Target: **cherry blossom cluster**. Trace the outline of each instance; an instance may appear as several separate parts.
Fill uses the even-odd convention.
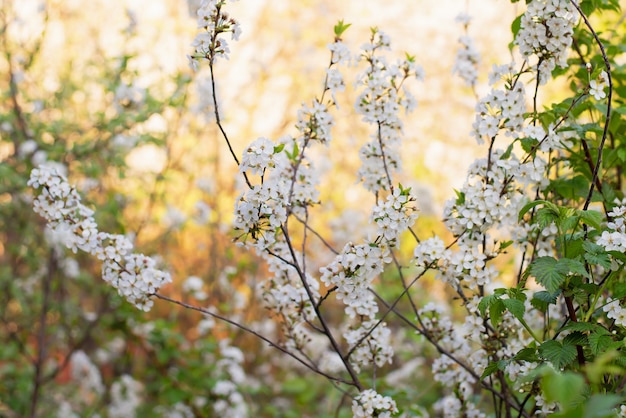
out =
[[[576,11],[569,0],[533,0],[528,4],[528,8],[521,18],[521,27],[517,35],[516,40],[521,54],[526,57],[536,56],[538,60],[538,73],[539,81],[542,85],[550,79],[552,70],[558,66],[567,67],[567,55],[572,42],[573,29],[576,23],[577,16]]]
[[[477,159],[469,168],[466,182],[458,193],[457,199],[452,199],[447,202],[444,209],[445,222],[449,230],[457,236],[464,234],[481,236],[491,228],[503,224],[515,224],[519,210],[525,202],[516,185],[512,180],[516,178],[522,166],[514,155],[506,159],[502,150],[494,150],[490,158]]]
[[[384,323],[377,324],[374,318],[379,309],[370,290],[373,281],[384,269],[384,265],[391,261],[389,250],[385,247],[374,244],[355,245],[348,243],[334,261],[321,269],[321,281],[344,303],[346,314],[353,319],[358,317],[362,320],[354,324],[344,333],[344,337],[348,342],[350,349],[355,351],[350,360],[357,370],[364,366],[374,363],[381,366],[392,359],[393,351],[389,343],[390,332]]]
[[[284,262],[283,260],[290,260],[292,256],[287,245],[283,241],[279,241],[272,248],[272,255],[265,255],[272,278],[263,283],[263,298],[267,307],[276,313],[280,314],[286,325],[291,326],[296,326],[308,320],[314,320],[315,314],[312,303],[320,299],[319,282],[309,275],[306,275],[307,283],[305,288],[294,266]],[[299,253],[295,252],[298,261],[303,257]]]
[[[429,339],[445,350],[451,355],[442,355],[434,360],[432,367],[434,379],[454,391],[454,395],[450,395],[441,399],[435,409],[440,410],[446,416],[478,416],[476,407],[471,400],[474,396],[476,379],[468,370],[460,366],[458,362],[462,362],[471,367],[476,374],[480,374],[487,365],[487,354],[484,349],[478,349],[474,338],[484,331],[483,320],[471,314],[466,318],[465,324],[461,327],[456,326],[445,313],[442,307],[433,303],[429,303],[418,311],[418,319],[423,328],[423,332],[428,335]]]
[[[158,268],[156,260],[142,254],[132,253],[133,246],[129,239],[122,235],[116,235],[98,231],[98,227],[93,217],[93,211],[82,204],[78,191],[68,183],[66,178],[53,168],[42,166],[32,170],[28,185],[40,191],[33,203],[34,211],[46,219],[48,226],[58,237],[62,237],[66,247],[75,252],[80,250],[95,256],[102,261],[102,276],[105,281],[117,289],[118,293],[138,308],[148,312],[154,303],[149,297],[165,284],[171,282],[170,274]]]
[[[626,226],[625,222],[626,218],[626,202],[617,200],[616,201],[617,206],[607,214],[611,221],[607,223],[608,230],[604,230],[597,241],[598,244],[602,246],[608,251],[626,252]]]
[[[466,34],[460,37],[458,41],[461,45],[456,54],[452,72],[459,75],[464,81],[467,86],[473,87],[476,85],[478,76],[478,66],[480,62],[480,54],[474,43],[474,40],[467,33],[467,28],[471,18],[466,14],[460,14],[455,20],[463,25],[465,30]]]
[[[206,61],[213,63],[215,59],[221,57],[227,59],[230,52],[228,42],[222,34],[231,33],[231,40],[238,40],[241,33],[240,24],[223,10],[226,0],[203,0],[201,5],[197,12],[197,16],[198,28],[202,30],[196,37],[192,44],[194,48],[194,53],[189,57],[191,66],[197,70],[200,61]]]
[[[608,77],[607,72],[603,70],[596,79],[589,81],[589,94],[593,96],[596,100],[600,100],[606,98],[606,94],[605,90],[607,86],[607,81]]]
[[[276,240],[276,233],[284,223],[291,212],[300,214],[306,207],[319,202],[319,178],[312,161],[304,156],[304,151],[311,140],[301,137],[285,137],[280,140],[280,144],[273,146],[269,140],[257,140],[247,149],[242,160],[241,171],[262,172],[262,183],[254,186],[243,192],[236,203],[234,228],[241,231],[244,239],[252,239],[248,243],[260,249],[269,248]]]
[[[375,390],[368,389],[361,392],[358,396],[354,398],[352,405],[353,418],[368,418],[372,417],[385,418],[389,418],[398,412],[395,402],[389,397],[378,394]]]
[[[278,158],[276,146],[271,140],[263,137],[260,137],[251,143],[246,149],[243,154],[239,169],[240,172],[249,172],[256,175],[263,175],[266,169],[275,167],[275,160]]]
[[[387,196],[386,200],[378,203],[372,210],[371,218],[378,228],[378,235],[383,238],[393,247],[398,246],[400,234],[412,226],[418,216],[416,208],[412,203],[417,199],[410,194],[410,189],[404,189],[401,185]]]
[[[321,269],[321,281],[329,288],[334,289],[338,299],[342,300],[346,306],[345,311],[352,318],[359,316],[365,316],[372,319],[379,309],[369,289],[375,277],[383,271],[385,265],[391,261],[390,255],[387,248],[376,244],[366,244],[356,245],[348,243],[334,261]]]
[[[142,402],[141,392],[143,391],[143,384],[133,378],[130,375],[126,374],[121,376],[119,380],[116,381],[111,385],[110,394],[111,399],[108,408],[108,416],[127,417],[136,416],[136,411]]]
[[[239,348],[231,346],[229,341],[225,339],[220,341],[219,346],[219,350],[221,358],[216,362],[216,368],[215,372],[220,378],[213,387],[211,392],[217,399],[211,405],[214,413],[219,416],[225,416],[237,418],[244,418],[248,417],[248,410],[243,396],[239,390],[239,385],[245,384],[246,376],[242,366],[244,359],[244,355]]]
[[[401,110],[408,112],[412,111],[416,106],[416,101],[403,84],[409,78],[414,77],[418,79],[423,79],[423,70],[417,66],[413,57],[407,55],[406,59],[394,64],[389,64],[383,55],[378,54],[379,50],[389,49],[390,38],[384,33],[372,28],[372,35],[369,43],[361,47],[363,51],[360,59],[368,64],[367,68],[358,78],[357,83],[362,89],[355,103],[355,110],[362,116],[364,121],[376,127],[376,132],[371,136],[372,140],[364,145],[359,152],[362,165],[357,174],[367,190],[374,192],[391,187],[391,174],[400,169],[401,158],[399,153],[402,124],[399,114]]]
[[[520,82],[513,79],[514,75],[507,74],[508,80],[504,89],[493,88],[490,93],[480,100],[476,108],[476,115],[475,120],[472,126],[472,134],[475,138],[478,144],[482,144],[485,138],[491,140],[496,137],[501,130],[504,130],[506,134],[515,138],[523,130],[524,118],[524,112],[526,111],[525,92],[524,85]],[[489,78],[495,82],[504,76],[503,69],[496,68],[496,73]]]
[[[331,136],[330,130],[334,124],[333,116],[329,113],[326,105],[315,100],[311,107],[304,105],[299,109],[296,127],[306,140],[315,140],[326,145],[330,140]],[[327,84],[327,88],[334,92],[343,87],[343,81],[339,81],[340,74],[337,70],[332,77],[327,77],[327,83],[333,84]]]

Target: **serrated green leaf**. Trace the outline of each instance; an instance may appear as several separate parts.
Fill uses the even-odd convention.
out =
[[[581,210],[577,212],[580,216],[582,221],[586,224],[592,227],[597,230],[599,230],[603,227],[601,225],[603,220],[603,216],[600,212],[592,210]]]
[[[566,345],[580,345],[582,346],[587,344],[587,336],[580,332],[576,331],[566,336],[563,340],[563,344]]]
[[[559,213],[554,211],[550,208],[545,207],[539,209],[536,214],[540,229],[543,229],[550,225],[559,221]]]
[[[535,292],[531,300],[531,305],[537,309],[541,310],[542,312],[546,312],[550,304],[556,304],[557,298],[558,295],[545,291],[539,291]]]
[[[510,364],[510,360],[500,360],[496,362],[490,362],[486,368],[481,376],[481,380],[487,377],[497,371],[504,371],[509,364]]]
[[[568,365],[575,359],[577,354],[575,346],[571,345],[562,345],[559,341],[549,340],[539,345],[539,352],[541,356],[553,364],[555,368],[559,369]]]
[[[602,328],[599,325],[586,322],[569,322],[567,325],[562,328],[563,331],[568,330],[579,332],[584,332],[597,330],[598,327]]]
[[[274,155],[275,154],[282,152],[285,147],[285,143],[274,146],[273,151]]]
[[[591,277],[585,268],[584,264],[577,260],[569,259],[560,259],[557,263],[557,268],[560,268],[560,266],[564,266],[563,270],[567,268],[568,272],[574,273],[590,279]]]
[[[588,337],[589,346],[593,354],[597,355],[605,351],[610,347],[613,342],[611,336],[601,332],[592,332]]]
[[[534,348],[528,347],[519,351],[514,357],[515,360],[524,361],[534,362],[538,361],[538,357],[536,353],[536,349]]]
[[[585,250],[584,259],[590,264],[595,265],[599,265],[606,269],[610,269],[611,264],[610,258],[606,250],[601,246],[586,240],[583,244],[583,249]]]
[[[559,264],[556,259],[546,256],[535,259],[530,266],[530,272],[536,279],[538,283],[545,287],[548,292],[552,293],[556,293],[564,282],[569,269],[565,264]]]
[[[502,301],[507,310],[515,317],[522,322],[524,319],[525,306],[522,301],[515,299],[503,299]]]

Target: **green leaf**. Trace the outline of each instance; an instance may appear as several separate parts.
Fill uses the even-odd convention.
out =
[[[539,209],[536,214],[540,229],[543,229],[550,225],[559,221],[559,213],[554,211],[550,208],[545,207]]]
[[[609,334],[606,330],[602,329],[602,331],[596,330],[588,336],[589,346],[591,350],[594,355],[598,355],[604,352],[613,344],[613,340]]]
[[[586,196],[589,187],[587,179],[582,174],[569,179],[558,178],[551,181],[549,187],[559,196],[568,199],[575,200]]]
[[[563,344],[572,345],[580,345],[582,346],[587,344],[587,336],[580,332],[576,331],[566,336],[563,341]]]
[[[285,147],[285,146],[284,142],[283,144],[280,144],[274,147],[273,152],[275,154],[282,152]]]
[[[568,365],[575,359],[577,354],[575,346],[571,345],[562,345],[559,341],[549,340],[539,345],[539,352],[541,356],[553,364],[555,368],[559,369]]]
[[[521,221],[526,213],[531,209],[539,205],[547,203],[547,201],[543,200],[536,200],[528,203],[521,209],[519,214],[518,217],[518,221]]]
[[[525,305],[522,301],[515,299],[503,299],[502,301],[507,310],[520,321],[524,320]]]
[[[579,374],[571,372],[560,373],[556,371],[552,371],[545,374],[541,382],[541,387],[545,396],[546,400],[550,402],[554,401],[559,402],[566,411],[570,409],[583,401],[586,384],[583,376]]]
[[[478,305],[478,308],[480,312],[483,317],[485,316],[486,311],[494,301],[498,299],[497,295],[493,294],[489,295],[482,298]]]
[[[540,359],[537,356],[535,348],[527,347],[518,352],[514,357],[515,360],[532,362],[536,362]]]
[[[481,380],[489,376],[499,370],[498,366],[499,362],[490,362],[487,366],[483,372],[481,376]]]
[[[491,322],[496,327],[502,319],[502,315],[505,310],[505,305],[501,299],[496,299],[489,307],[489,311]]]
[[[456,205],[463,205],[465,202],[465,193],[461,191],[454,189],[454,191],[457,197],[456,201]]]
[[[334,33],[337,38],[341,38],[341,37],[346,30],[352,25],[344,23],[343,19],[338,21],[338,22],[334,27]]]
[[[592,278],[585,268],[584,264],[577,260],[569,259],[560,259],[557,264],[559,267],[562,265],[564,269],[567,268],[568,272],[574,273],[587,278],[590,279]]]
[[[584,223],[592,227],[597,230],[603,229],[601,225],[603,220],[603,216],[600,212],[592,210],[587,210],[583,211],[581,209],[578,213]]]
[[[611,265],[610,257],[606,251],[602,246],[596,244],[586,240],[583,244],[583,248],[585,251],[584,258],[589,264],[602,266],[605,269],[609,269]]]
[[[523,15],[520,15],[516,17],[512,23],[511,28],[512,33],[514,38],[516,37],[521,28],[521,20]]]
[[[594,394],[585,402],[583,416],[591,418],[606,418],[615,416],[614,408],[623,402],[624,397],[614,394]]]
[[[621,299],[625,297],[626,297],[626,283],[616,283],[613,288],[613,296],[611,296],[615,299]]]
[[[534,294],[531,300],[531,305],[542,312],[546,312],[550,304],[556,304],[558,294],[553,294],[549,292],[545,291],[538,291],[534,293]]]
[[[544,256],[533,261],[529,268],[531,274],[536,278],[537,282],[546,288],[548,292],[553,294],[556,293],[564,282],[569,269],[565,264],[558,263],[556,259],[548,256]]]
[[[500,242],[500,245],[498,251],[502,251],[507,248],[514,243],[513,242],[512,240],[508,240],[510,241],[506,241]]]
[[[602,328],[599,325],[586,322],[569,322],[567,325],[562,328],[563,331],[568,330],[574,331],[577,332],[582,332],[593,331],[597,329],[598,327]]]

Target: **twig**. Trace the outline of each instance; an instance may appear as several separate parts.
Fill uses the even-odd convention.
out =
[[[194,310],[213,317],[219,320],[227,323],[262,340],[272,347],[291,357],[304,366],[312,371],[325,377],[333,381],[345,384],[351,385],[352,383],[340,378],[328,374],[320,370],[314,365],[306,362],[287,349],[276,343],[259,333],[241,324],[221,315],[203,308],[188,304],[157,293],[152,294],[157,298],[183,307],[189,309]]]

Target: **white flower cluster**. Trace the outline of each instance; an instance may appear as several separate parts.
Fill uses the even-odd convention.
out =
[[[603,312],[607,313],[607,317],[614,320],[616,325],[622,326],[626,326],[626,308],[622,307],[619,300],[615,300],[608,297],[607,302],[603,308]]]
[[[345,90],[345,83],[342,73],[335,67],[339,65],[350,65],[352,58],[351,52],[347,45],[339,39],[336,39],[334,43],[328,44],[328,48],[331,52],[331,63],[326,72],[325,88],[330,91],[333,103],[338,107],[336,97],[336,93],[341,92]]]
[[[259,249],[270,248],[276,241],[276,232],[287,219],[289,211],[299,214],[302,209],[318,202],[319,198],[319,191],[317,187],[319,180],[312,161],[304,156],[305,143],[303,138],[295,138],[288,137],[281,139],[281,144],[272,148],[274,154],[270,157],[263,157],[256,151],[256,160],[251,157],[244,157],[248,164],[254,164],[258,167],[266,166],[262,184],[254,186],[243,192],[236,203],[235,212],[234,228],[241,231],[244,238],[252,238],[251,244]]]
[[[354,398],[352,405],[353,418],[388,418],[397,413],[398,411],[395,401],[390,397],[378,394],[375,390],[367,389]]]
[[[344,42],[340,41],[333,42],[335,43],[328,44],[328,48],[331,52],[331,64],[338,64],[349,65],[351,61],[352,57],[351,52],[348,46]]]
[[[243,396],[240,392],[238,386],[244,384],[246,376],[242,366],[244,359],[243,353],[239,348],[231,346],[228,340],[222,340],[219,345],[221,358],[216,363],[216,373],[225,377],[227,379],[218,380],[213,387],[212,392],[218,399],[212,402],[212,408],[216,416],[220,416],[238,418],[244,418],[248,417],[248,410]]]
[[[92,399],[96,395],[102,395],[105,389],[99,369],[90,359],[85,352],[81,350],[78,350],[70,356],[70,367],[72,380],[80,384],[80,396],[84,399]]]
[[[524,85],[519,81],[513,85],[509,85],[504,90],[493,88],[489,94],[480,100],[476,107],[476,115],[475,120],[472,126],[472,133],[478,144],[482,144],[485,138],[494,139],[502,129],[508,135],[517,138],[519,133],[523,130],[524,116],[526,110],[525,93]],[[497,80],[496,75],[492,79]]]
[[[134,380],[130,375],[122,375],[119,380],[115,382],[111,385],[110,396],[110,402],[108,406],[108,416],[120,418],[132,418],[136,417],[136,410],[141,404],[141,393],[143,389],[143,385],[138,381]]]
[[[59,237],[64,237],[65,246],[75,252],[80,250],[95,256],[103,261],[102,270],[103,279],[117,289],[118,293],[138,308],[148,312],[154,303],[150,298],[161,286],[172,281],[169,273],[159,270],[154,259],[145,255],[132,253],[133,245],[125,236],[100,232],[93,216],[93,211],[82,204],[76,189],[69,185],[66,178],[52,168],[43,166],[32,170],[28,185],[36,189],[42,189],[33,202],[34,211],[46,219],[48,226]]]
[[[377,50],[388,48],[390,41],[388,36],[382,32],[373,29],[371,42],[362,47],[363,52],[360,60],[368,62],[368,66],[364,73],[359,77],[357,82],[363,89],[356,100],[355,106],[357,113],[362,115],[364,121],[376,127],[376,133],[371,135],[372,140],[363,146],[359,152],[362,165],[357,174],[366,189],[375,192],[382,188],[386,189],[389,185],[388,178],[394,172],[400,168],[400,137],[402,125],[399,115],[399,111],[411,112],[416,106],[416,101],[410,93],[404,86],[404,81],[410,77],[423,78],[423,70],[415,64],[414,59],[408,56],[406,60],[393,64],[388,64],[385,58],[376,54]]]
[[[374,221],[378,228],[379,236],[383,237],[392,247],[398,246],[399,240],[399,235],[411,227],[418,217],[415,206],[411,203],[416,200],[414,196],[410,194],[410,190],[400,187],[394,189],[393,193],[389,194],[386,200],[381,202],[374,207],[370,218]]]
[[[458,74],[465,82],[467,86],[473,87],[476,85],[478,76],[478,66],[480,62],[480,54],[474,43],[473,39],[467,33],[467,28],[471,19],[469,15],[465,14],[460,14],[454,19],[465,27],[466,34],[462,36],[458,40],[461,46],[457,51],[452,71],[453,74]]]
[[[626,202],[617,200],[616,202],[618,206],[614,207],[612,211],[607,214],[611,221],[607,223],[608,230],[604,231],[597,241],[598,244],[602,246],[608,251],[626,252],[626,226],[625,222],[626,218]]]
[[[516,38],[521,54],[526,57],[536,56],[539,60],[539,80],[541,84],[546,83],[551,76],[551,72],[556,66],[567,67],[567,54],[572,42],[573,29],[576,22],[576,11],[569,0],[532,0],[521,19],[521,27]]]
[[[206,300],[208,296],[206,292],[203,290],[204,284],[203,280],[199,277],[195,276],[189,276],[183,283],[182,288],[183,292],[187,293],[199,301]]]
[[[480,62],[480,54],[475,45],[473,40],[470,36],[464,35],[459,38],[458,42],[462,45],[457,51],[454,64],[452,70],[453,74],[457,74],[465,81],[466,85],[472,87],[476,85],[478,77],[478,71],[477,67]]]
[[[423,268],[427,268],[427,267],[441,259],[449,259],[449,250],[446,249],[443,240],[436,236],[435,237],[429,238],[422,241],[414,248],[414,261],[416,265]]]
[[[203,0],[200,7],[197,12],[197,16],[198,28],[203,30],[197,35],[192,44],[194,51],[193,55],[189,57],[192,68],[197,69],[200,61],[206,61],[213,63],[215,58],[222,57],[228,59],[228,55],[230,51],[227,40],[221,35],[230,32],[232,40],[238,40],[241,33],[240,24],[223,10],[226,0]]]
[[[269,270],[274,276],[264,284],[263,298],[268,308],[282,316],[285,326],[294,327],[308,320],[312,320],[315,316],[314,309],[304,286],[297,274],[295,268],[272,256],[266,257],[269,266]],[[283,242],[279,242],[272,248],[273,253],[285,259],[290,259],[291,255],[287,245]],[[319,300],[319,282],[307,274],[306,277],[309,290],[314,300]],[[297,251],[296,256],[301,257]]]
[[[375,277],[383,271],[385,265],[391,261],[388,248],[374,244],[354,245],[349,242],[331,264],[321,268],[321,281],[329,288],[334,290],[338,299],[344,301],[346,314],[351,318],[361,318],[360,323],[354,325],[344,333],[344,337],[348,342],[350,348],[353,352],[350,361],[357,370],[370,364],[374,363],[380,366],[391,361],[393,350],[390,344],[390,332],[385,323],[381,323],[372,331],[377,322],[374,318],[378,311],[378,307],[369,289]]]
[[[250,171],[252,174],[263,175],[266,169],[275,167],[276,152],[275,145],[271,140],[263,137],[260,137],[251,143],[244,152],[239,169],[241,173]]]
[[[315,100],[311,107],[304,105],[298,110],[298,119],[296,125],[296,127],[302,135],[306,143],[310,140],[315,140],[327,145],[331,139],[331,135],[330,131],[334,123],[333,117],[328,111],[327,106]]]
[[[353,318],[357,316],[362,316],[373,318],[378,311],[378,307],[369,289],[374,278],[383,271],[384,265],[392,261],[387,248],[374,244],[353,245],[349,242],[331,264],[321,268],[321,280],[328,288],[334,288],[338,299],[344,301],[346,314]]]
[[[464,402],[455,395],[447,395],[436,402],[433,407],[434,411],[438,413],[440,417],[447,418],[467,417],[468,418],[482,418],[487,416],[478,410],[476,406],[471,402],[467,401]]]
[[[344,337],[348,344],[350,350],[353,350],[349,358],[350,362],[356,371],[360,372],[362,368],[374,364],[379,367],[392,362],[394,351],[391,342],[391,331],[384,322],[379,324],[377,320],[368,320],[344,332]]]
[[[490,159],[478,159],[469,167],[467,180],[459,192],[459,198],[447,201],[444,210],[445,223],[449,230],[457,236],[467,233],[471,235],[478,235],[486,233],[491,227],[501,224],[515,224],[519,210],[524,201],[512,180],[517,177],[521,165],[513,155],[509,159],[501,158],[505,152],[501,150],[494,150]]]
[[[608,79],[607,73],[603,70],[599,75],[597,79],[590,81],[589,86],[589,94],[593,96],[596,100],[600,100],[606,98],[606,94],[605,89],[607,85],[606,83]]]
[[[485,331],[482,318],[471,314],[466,319],[465,323],[460,327],[454,324],[445,313],[442,307],[433,303],[429,303],[418,311],[420,322],[428,336],[456,359],[470,366],[476,374],[481,374],[488,363],[488,357],[486,351],[481,348],[477,349],[476,339]],[[471,401],[475,396],[475,386],[476,380],[472,374],[448,356],[442,354],[439,358],[435,359],[432,365],[432,372],[435,380],[444,386],[453,390],[454,394],[445,397],[435,406],[435,410],[443,413],[445,417],[468,416],[483,417]]]

